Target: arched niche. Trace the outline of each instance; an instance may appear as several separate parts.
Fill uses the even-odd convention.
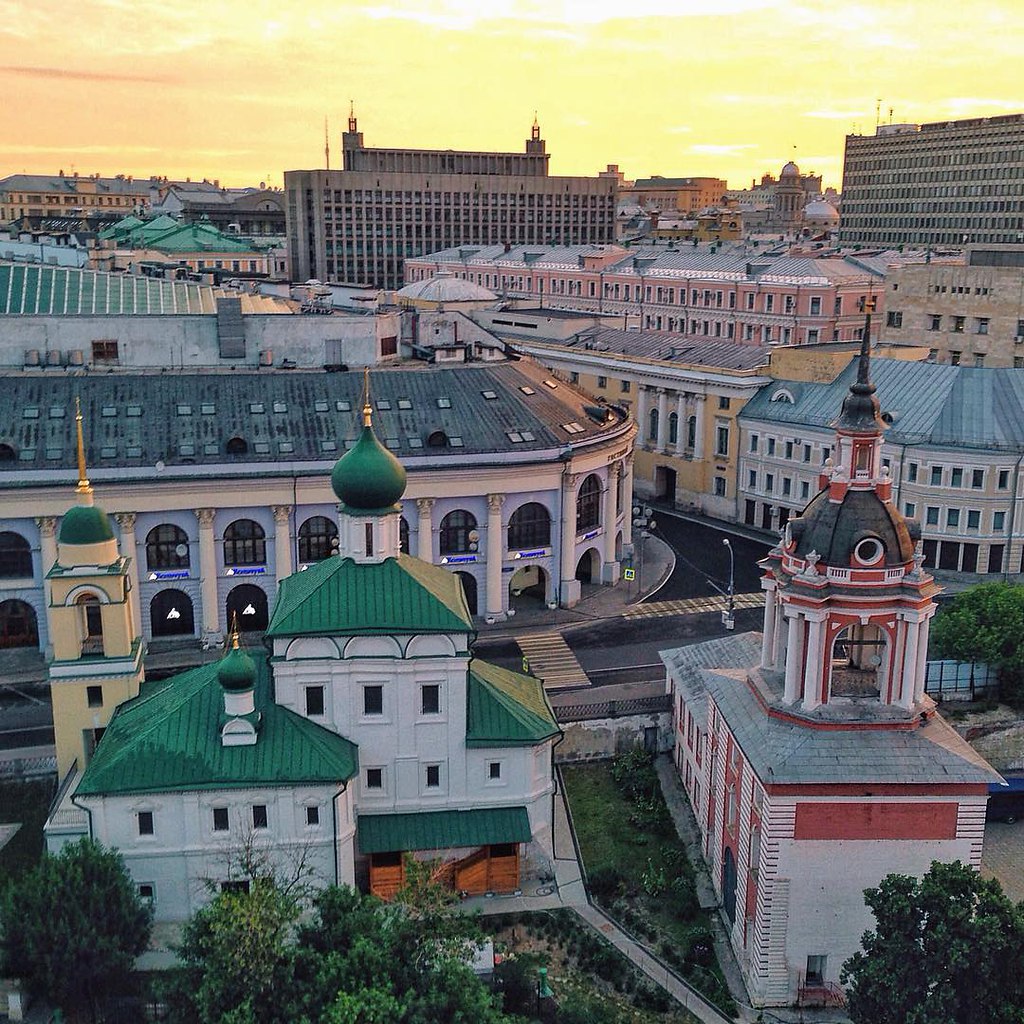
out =
[[[339,659],[341,655],[336,642],[332,638],[320,637],[312,638],[299,638],[292,641],[286,649],[285,659],[289,661],[298,660],[306,660]]]
[[[344,659],[367,658],[391,658],[398,659],[402,658],[402,652],[398,642],[392,637],[386,636],[378,637],[355,637],[349,640],[344,649]]]
[[[406,658],[437,657],[452,657],[456,655],[456,649],[451,639],[444,635],[418,635],[411,638],[406,648]]]

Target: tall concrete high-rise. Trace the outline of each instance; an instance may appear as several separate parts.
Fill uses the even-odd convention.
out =
[[[960,246],[968,244],[1024,243],[1024,113],[1003,116],[924,124],[891,124],[878,126],[873,136],[849,135],[846,139],[839,243],[875,246]]]
[[[343,170],[295,170],[285,172],[288,246],[292,280],[316,279],[389,288],[402,287],[404,259],[461,244],[561,244],[604,243],[614,241],[617,182],[613,177],[549,176],[545,142],[535,119],[523,153],[367,148],[354,115],[342,137]]]

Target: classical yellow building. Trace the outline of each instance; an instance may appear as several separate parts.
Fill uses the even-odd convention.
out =
[[[92,488],[86,476],[81,413],[77,415],[79,481],[76,489],[77,503],[62,517],[54,558],[47,558],[48,621],[53,653],[47,669],[51,690],[58,774],[62,779],[74,765],[84,769],[116,706],[137,694],[143,677],[142,650],[129,574],[129,559],[121,555],[108,515],[94,503]]]

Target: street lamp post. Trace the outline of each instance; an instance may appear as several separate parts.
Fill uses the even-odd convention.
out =
[[[735,563],[734,552],[729,538],[723,538],[722,542],[729,552],[730,567],[728,588],[727,595],[727,609],[722,615],[722,622],[727,630],[733,630],[735,626],[734,611],[735,606],[734,593],[734,575]]]
[[[637,579],[637,594],[643,594],[642,585],[644,561],[646,542],[651,533],[656,527],[656,522],[652,517],[652,509],[648,506],[633,506],[633,526],[640,531],[640,549]]]

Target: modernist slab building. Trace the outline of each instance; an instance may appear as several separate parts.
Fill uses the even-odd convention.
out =
[[[270,620],[278,581],[328,557],[337,542],[334,499],[324,474],[357,437],[351,414],[361,401],[362,377],[354,373],[274,372],[261,373],[129,374],[49,377],[46,373],[11,374],[3,379],[0,448],[0,629],[4,644],[47,647],[44,576],[56,559],[56,541],[74,463],[74,399],[81,397],[92,478],[102,492],[129,566],[141,637],[221,637],[236,612],[244,630],[263,630]],[[410,478],[400,517],[402,550],[461,574],[471,615],[500,618],[526,602],[573,605],[585,584],[617,581],[621,554],[631,543],[632,452],[635,427],[623,408],[597,402],[528,359],[481,365],[382,369],[373,372],[373,403],[383,443],[402,457]]]
[[[874,136],[850,135],[846,137],[839,244],[890,247],[901,245],[938,246],[995,243],[1022,244],[1024,238],[1024,114],[921,124],[878,125]]]
[[[292,280],[318,279],[348,284],[367,284],[388,289],[400,288],[404,282],[404,259],[458,244],[599,243],[615,239],[616,178],[549,176],[546,147],[535,122],[524,153],[501,153],[367,148],[353,116],[343,137],[343,170],[294,170],[285,172],[287,235]]]

